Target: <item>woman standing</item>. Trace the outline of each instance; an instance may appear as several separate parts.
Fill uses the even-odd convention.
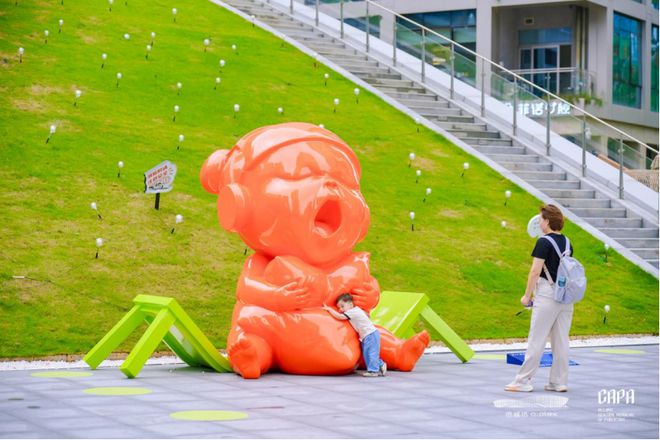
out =
[[[566,392],[567,388],[569,357],[569,333],[573,312],[573,304],[563,304],[554,300],[554,281],[556,281],[560,258],[548,237],[555,241],[561,251],[566,249],[567,238],[560,233],[564,224],[564,218],[558,207],[549,204],[541,207],[540,227],[545,237],[539,237],[532,253],[533,261],[528,277],[525,293],[520,301],[525,306],[533,303],[527,349],[523,365],[514,380],[505,387],[505,391],[532,392],[531,379],[538,369],[548,335],[550,336],[553,360],[548,384],[544,387],[546,391]],[[571,256],[574,249],[569,244]]]

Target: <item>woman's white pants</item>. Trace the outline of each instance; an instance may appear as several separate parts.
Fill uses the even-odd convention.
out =
[[[550,372],[549,383],[556,385],[567,385],[569,361],[569,333],[571,325],[573,312],[573,304],[562,304],[552,299],[553,287],[545,278],[539,278],[536,288],[528,338],[528,347],[526,351],[524,362],[514,382],[525,384],[529,382],[540,366],[540,361],[549,335],[552,350],[553,360]]]

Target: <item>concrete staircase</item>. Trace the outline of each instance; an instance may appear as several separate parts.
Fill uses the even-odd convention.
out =
[[[240,0],[222,0],[230,5],[266,24],[322,55],[374,87],[463,141],[538,189],[632,252],[645,260],[657,270],[659,257],[658,224],[651,224],[624,207],[614,199],[610,198],[559,167],[548,158],[537,154],[491,126],[488,122],[430,91],[416,81],[406,78],[390,67],[370,58],[363,53],[305,23],[293,19],[286,13],[262,1]]]

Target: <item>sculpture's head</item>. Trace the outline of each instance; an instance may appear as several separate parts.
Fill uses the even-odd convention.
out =
[[[286,123],[257,129],[242,137],[231,150],[217,150],[205,161],[200,174],[200,180],[207,191],[218,195],[217,211],[221,226],[230,231],[237,232],[249,247],[272,256],[293,254],[310,264],[319,265],[333,262],[349,252],[366,234],[369,224],[369,210],[359,188],[360,165],[353,151],[336,135],[315,125],[303,123]]]

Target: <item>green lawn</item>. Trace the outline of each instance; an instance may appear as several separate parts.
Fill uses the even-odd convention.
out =
[[[433,307],[464,338],[526,337],[529,314],[515,316],[526,281],[534,241],[524,232],[528,219],[538,211],[539,202],[441,137],[423,128],[419,134],[413,121],[364,91],[356,104],[352,83],[331,72],[328,86],[324,86],[325,67],[314,67],[313,60],[238,17],[204,0],[177,5],[163,0],[115,2],[110,13],[106,1],[0,1],[0,210],[0,357],[86,353],[129,308],[135,294],[175,296],[216,346],[224,347],[231,316],[235,284],[245,258],[242,241],[219,228],[215,208],[216,197],[205,193],[198,180],[200,166],[212,150],[231,147],[240,136],[259,126],[286,121],[322,123],[355,149],[363,166],[362,190],[371,209],[372,227],[359,249],[372,251],[372,271],[383,289],[428,292]],[[604,260],[602,244],[570,223],[565,229],[587,271],[589,287],[585,300],[576,307],[572,334],[658,333],[658,281],[615,254]],[[154,196],[143,194],[143,172],[166,159],[178,164],[175,190],[162,196],[160,211],[153,210]],[[157,33],[149,60],[144,58],[151,31]],[[104,220],[100,221],[88,205],[96,201]],[[603,324],[603,305],[612,306],[607,325]],[[415,232],[411,231],[408,211],[416,211]],[[176,213],[186,218],[171,235]],[[96,260],[95,238],[106,240]],[[412,150],[419,157],[409,169],[407,156]],[[57,124],[57,131],[46,144],[50,124]],[[426,186],[434,190],[426,203],[422,203]],[[73,105],[75,89],[83,91],[77,106]],[[16,53],[19,46],[26,48],[21,64]],[[335,96],[342,100],[335,115],[332,108]],[[182,107],[174,123],[172,118],[174,104]],[[177,151],[178,134],[186,135],[181,149]],[[414,182],[417,167],[423,172],[419,185]],[[467,160],[471,166],[462,179],[462,164]],[[514,194],[505,208],[504,190]],[[232,112],[235,102],[242,106],[237,118]],[[173,22],[171,6],[178,6],[177,21]],[[117,179],[117,161],[126,163]],[[214,91],[215,76],[221,76],[222,84]],[[64,19],[63,33],[58,33],[58,19]],[[43,29],[50,29],[48,43],[44,42]],[[220,73],[218,62],[223,57],[227,63]],[[203,38],[213,40],[205,53]],[[101,53],[109,56],[101,70]],[[180,97],[174,84],[183,83]],[[117,88],[117,71],[124,75]]]

